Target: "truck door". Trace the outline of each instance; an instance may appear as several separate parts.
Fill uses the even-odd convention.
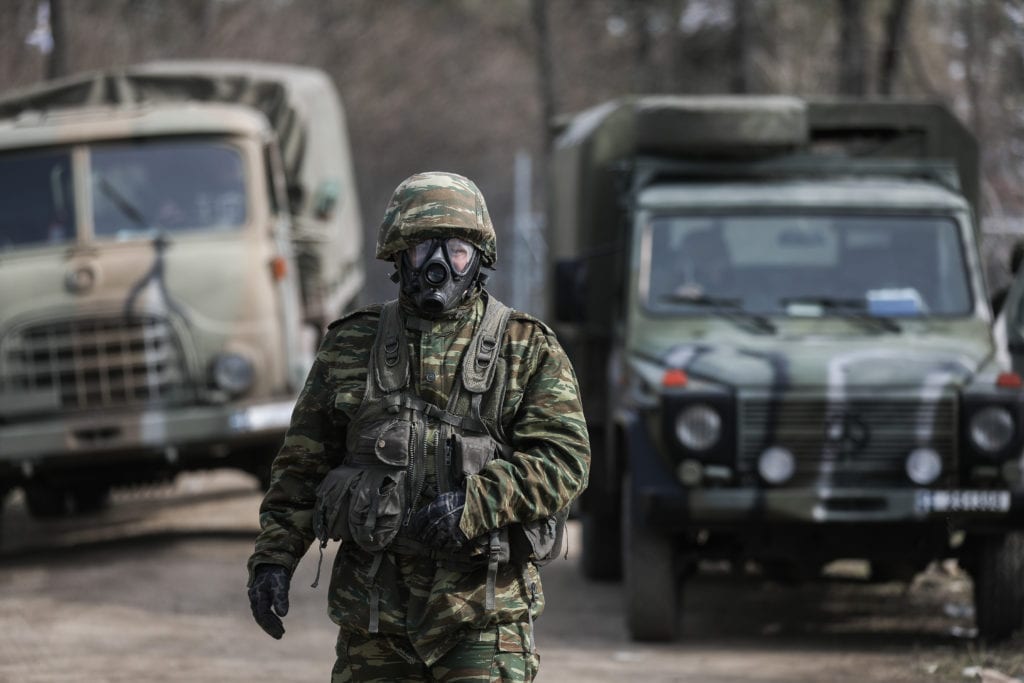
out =
[[[1020,267],[1024,253],[1024,239],[1013,246],[1010,266],[1014,274],[1013,279],[1000,308],[996,324],[1000,329],[996,331],[1005,333],[1007,346],[1012,362],[1012,369],[1018,373],[1024,373],[1024,267]]]

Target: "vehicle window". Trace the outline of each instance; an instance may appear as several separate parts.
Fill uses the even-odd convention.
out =
[[[794,313],[793,305],[816,299],[863,307],[866,312],[893,316],[967,315],[973,308],[957,224],[951,219],[925,217],[861,216],[750,216],[655,217],[646,228],[646,300],[652,310],[686,310],[688,298],[707,297],[733,299],[752,312],[768,314]]]
[[[125,144],[121,143],[93,147],[91,151],[93,214],[95,236],[133,239],[143,234],[160,230],[170,232],[237,229],[246,221],[246,199],[243,161],[239,151],[225,144],[207,141],[181,140],[150,140]]]
[[[28,246],[65,243],[75,238],[75,212],[72,188],[70,150],[66,149],[44,149],[0,154],[0,250]]]

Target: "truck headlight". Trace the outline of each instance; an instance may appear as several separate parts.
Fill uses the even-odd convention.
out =
[[[722,427],[722,418],[716,410],[705,404],[695,404],[684,409],[676,416],[675,427],[677,437],[682,445],[694,451],[701,451],[709,449],[717,443],[721,435]]]
[[[234,396],[241,395],[250,389],[254,380],[254,370],[252,362],[246,357],[238,353],[226,352],[215,357],[211,364],[211,375],[214,386]]]
[[[969,424],[969,432],[972,443],[979,449],[988,453],[995,453],[1005,448],[1013,437],[1015,428],[1013,416],[1006,408],[998,406],[990,406],[977,411],[971,418]]]
[[[766,482],[773,484],[780,484],[789,480],[795,472],[796,466],[794,454],[788,449],[776,446],[768,448],[758,458],[758,472]]]
[[[934,450],[929,448],[917,448],[908,455],[905,464],[905,469],[909,478],[915,483],[922,486],[928,485],[937,480],[942,471],[942,463],[940,455]]]

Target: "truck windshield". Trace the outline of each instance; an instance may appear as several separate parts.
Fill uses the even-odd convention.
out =
[[[244,168],[240,152],[231,146],[210,141],[180,140],[144,141],[96,146],[91,149],[91,169],[94,230],[98,238],[133,239],[150,232],[162,231],[170,233],[199,230],[230,230],[242,226],[246,219],[246,202]]]
[[[707,308],[690,303],[704,297],[727,298],[746,311],[765,315],[889,317],[959,316],[971,314],[973,306],[957,222],[944,217],[770,215],[766,216],[728,216],[654,217],[645,228],[641,264],[642,295],[649,309],[656,312],[704,314]]]
[[[11,152],[0,154],[0,252],[21,247],[63,243],[74,239],[76,230],[74,222],[75,210],[72,190],[70,153],[68,149],[50,148],[46,149]]]

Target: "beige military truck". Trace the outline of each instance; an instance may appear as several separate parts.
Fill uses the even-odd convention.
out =
[[[22,487],[31,513],[43,517],[102,506],[112,486],[163,478],[185,468],[240,467],[265,480],[323,326],[353,305],[363,285],[360,216],[342,105],[328,76],[312,68],[240,62],[165,62],[72,77],[0,96],[0,492]]]
[[[593,579],[624,578],[627,626],[636,640],[669,640],[678,634],[686,577],[708,560],[786,580],[819,577],[823,567],[840,558],[867,561],[873,580],[909,579],[933,561],[956,557],[973,577],[978,632],[987,639],[1005,637],[1024,621],[1024,392],[993,332],[992,310],[980,256],[977,221],[978,169],[976,140],[944,107],[922,103],[802,100],[794,98],[636,97],[609,102],[574,117],[556,143],[551,241],[558,261],[555,300],[559,334],[577,369],[594,448],[589,487],[582,501],[582,570]],[[1010,318],[1010,350],[1024,348],[1017,318]],[[1020,312],[1023,284],[1007,297],[1007,310]]]

